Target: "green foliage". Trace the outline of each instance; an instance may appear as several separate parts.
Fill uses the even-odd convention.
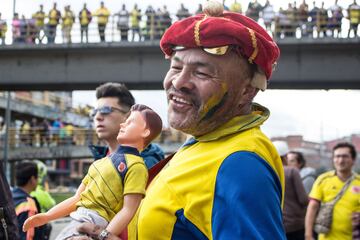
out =
[[[70,197],[74,195],[74,193],[69,192],[67,193],[51,193],[51,196],[55,199],[56,203],[57,204]]]

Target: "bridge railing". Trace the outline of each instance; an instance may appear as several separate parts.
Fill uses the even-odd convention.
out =
[[[36,26],[36,19],[19,19],[20,23],[14,24],[14,20],[0,20],[0,40],[1,44],[46,44],[53,43],[58,44],[81,43],[115,42],[124,41],[146,41],[159,40],[166,29],[172,23],[178,19],[177,15],[173,14],[163,17],[166,15],[150,14],[143,14],[139,21],[139,29],[132,27],[129,20],[128,27],[120,27],[119,22],[119,15],[115,14],[110,16],[105,27],[98,26],[95,15],[87,28],[82,28],[77,18],[71,26],[65,27],[61,22],[53,29],[46,24],[43,26]],[[270,20],[256,17],[256,19],[271,35],[277,39],[290,38],[316,38],[331,37],[340,38],[354,37],[355,32],[348,19],[344,17],[338,20],[331,17],[317,18],[312,18],[309,16],[305,19],[301,16],[284,11],[280,13],[274,13],[274,15]],[[102,32],[104,30],[104,39],[101,38]],[[354,33],[349,33],[352,29]]]
[[[40,128],[18,129],[20,128],[9,128],[9,136],[8,141],[10,150],[14,150],[18,148],[30,147],[35,148],[41,147],[64,146],[87,146],[91,144],[103,144],[97,137],[96,133],[94,129],[82,128],[75,127],[71,130],[64,128],[57,129],[41,130]],[[162,133],[153,141],[159,143],[180,143],[185,141],[186,136],[178,131],[172,131],[168,129],[163,129]],[[0,150],[3,150],[5,143],[5,136],[3,132],[0,135]]]

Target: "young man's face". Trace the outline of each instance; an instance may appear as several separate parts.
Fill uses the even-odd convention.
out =
[[[121,106],[120,106],[118,102],[118,98],[112,97],[105,97],[97,100],[95,109],[100,109],[104,107],[111,107],[112,111],[107,114],[103,114],[98,111],[94,117],[94,124],[96,133],[99,139],[103,140],[107,142],[115,141],[120,128],[120,124],[126,120],[127,115],[125,109]]]
[[[30,180],[31,184],[32,191],[35,191],[37,187],[38,183],[38,177],[32,176]]]
[[[298,168],[296,169],[300,169],[300,165],[297,158],[297,154],[291,153],[289,153],[286,155],[287,161],[288,166]]]
[[[343,147],[336,149],[333,153],[333,160],[334,166],[337,172],[343,172],[347,173],[352,171],[352,168],[354,164],[355,159],[353,159],[351,155],[350,150],[348,147]]]
[[[118,143],[123,145],[134,146],[135,146],[146,137],[146,131],[150,131],[147,128],[146,123],[143,117],[139,111],[132,111],[130,115],[125,122],[120,124],[120,129],[117,138]]]

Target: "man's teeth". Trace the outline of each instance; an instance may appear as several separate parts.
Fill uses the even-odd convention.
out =
[[[174,96],[173,99],[174,100],[178,102],[185,103],[185,104],[189,104],[190,106],[191,103],[181,98],[177,97]]]

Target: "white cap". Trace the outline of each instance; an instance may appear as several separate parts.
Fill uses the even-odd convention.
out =
[[[289,148],[287,142],[278,140],[274,141],[273,142],[273,143],[280,156],[284,156],[285,155],[289,152]]]

